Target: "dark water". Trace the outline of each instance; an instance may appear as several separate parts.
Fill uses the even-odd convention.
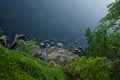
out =
[[[61,42],[67,45],[73,44],[75,40],[77,40],[85,45],[86,45],[85,28],[89,26],[92,30],[93,29],[103,15],[98,15],[98,12],[96,11],[85,2],[87,1],[79,0],[56,0],[0,0],[0,26],[5,33],[5,35],[7,35],[9,40],[13,40],[15,34],[19,34],[22,33],[28,36],[28,38],[37,38],[38,41],[50,40],[51,42],[54,41],[52,42],[58,41],[56,42]]]

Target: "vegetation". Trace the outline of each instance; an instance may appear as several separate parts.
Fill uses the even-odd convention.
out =
[[[119,63],[120,59],[120,0],[116,0],[115,2],[110,4],[109,6],[108,4],[108,14],[102,19],[101,20],[97,26],[94,30],[95,31],[91,31],[88,27],[86,30],[86,34],[88,43],[88,48],[85,52],[84,50],[85,53],[84,53],[87,58],[91,57],[95,58],[99,56],[100,57],[107,57],[107,60],[111,62],[114,61],[115,63],[114,67],[111,69],[111,73],[112,73],[110,77],[110,80],[120,80],[120,61]]]
[[[39,60],[26,54],[19,53],[15,53],[7,49],[2,47],[1,45],[0,47],[0,80],[65,80],[67,79],[65,75],[60,67],[56,67],[48,64],[41,60]]]
[[[88,42],[88,48],[87,52],[88,51],[85,55],[90,57],[90,56],[94,57],[98,56],[102,57],[106,57],[111,60],[115,60],[118,59],[116,60],[120,59],[120,9],[119,11],[120,5],[120,0],[116,0],[116,2],[111,4],[108,6],[109,10],[108,14],[102,19],[94,31],[91,31],[88,27],[86,30],[86,34]]]
[[[30,41],[25,43],[24,47],[20,47],[19,45],[19,49],[16,53],[9,50],[1,46],[0,47],[0,80],[120,80],[120,9],[120,0],[116,0],[115,2],[108,5],[108,14],[102,19],[101,20],[95,29],[92,31],[88,28],[86,29],[86,33],[88,44],[88,49],[84,51],[84,56],[78,59],[73,59],[75,60],[66,63],[65,66],[61,67],[58,67],[50,65],[41,60],[35,58],[29,55],[32,51],[34,47],[34,46],[33,42]],[[0,36],[1,34],[2,33],[0,29]]]
[[[113,64],[113,62],[108,62],[106,58],[104,58],[98,57],[94,59],[92,58],[88,58],[88,59],[85,57],[83,57],[79,59],[76,59],[68,63],[68,65],[66,65],[65,70],[68,75],[69,76],[74,80],[110,80],[110,73],[109,69],[112,68]]]
[[[1,46],[0,47],[0,80],[111,80],[109,79],[115,80],[119,80],[119,79],[118,75],[116,71],[119,71],[115,68],[118,67],[113,63],[115,62],[108,61],[107,58],[98,57],[96,58],[91,58],[81,57],[80,59],[76,59],[72,61],[66,63],[66,65],[62,67],[58,67],[56,66],[50,65],[43,61],[35,58],[29,55],[30,54],[25,54],[25,52],[20,51],[16,52],[16,53],[9,50]],[[120,65],[120,64],[118,62],[116,63]],[[113,72],[115,73],[112,73]]]

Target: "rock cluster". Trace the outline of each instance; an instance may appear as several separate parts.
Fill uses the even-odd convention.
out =
[[[76,54],[71,53],[71,52],[64,48],[63,44],[62,43],[58,43],[55,45],[50,44],[44,45],[46,44],[42,43],[39,44],[33,41],[29,42],[31,45],[29,46],[33,48],[32,49],[30,53],[30,55],[34,56],[35,57],[43,60],[49,63],[50,64],[55,64],[62,65],[65,63],[63,62],[69,61],[75,58],[79,58],[79,54],[78,56],[77,51],[75,52]],[[15,52],[16,50],[15,51],[16,47],[20,47],[23,48],[24,51],[28,50],[27,49],[26,45],[28,44],[25,40],[24,42],[25,36],[26,35],[16,35],[15,39],[11,45],[7,47],[10,49],[13,49],[13,47]],[[2,36],[1,40],[3,38]]]
[[[49,63],[50,64],[55,64],[62,65],[65,63],[63,62],[69,61],[76,58],[79,58],[79,56],[72,53],[66,49],[64,48],[62,43],[59,43],[61,45],[58,46],[58,42],[55,46],[47,47],[43,44],[45,43],[36,44],[35,42],[31,42],[33,47],[33,49],[31,53],[31,55],[35,57],[43,60]],[[24,41],[21,40],[17,43],[19,43],[19,47],[20,45],[21,47],[26,44]]]
[[[67,50],[63,48],[53,47],[51,47],[47,49],[46,48],[44,49],[38,48],[40,49],[34,49],[33,53],[31,54],[36,57],[44,60],[49,63],[53,62],[57,64],[62,65],[65,61],[69,61],[75,58],[79,58],[78,57],[77,55],[73,55],[72,53]]]

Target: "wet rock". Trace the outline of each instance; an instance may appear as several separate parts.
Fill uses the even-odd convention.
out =
[[[78,41],[76,39],[75,44],[78,44]]]
[[[79,46],[78,49],[81,50],[82,50],[82,46]]]

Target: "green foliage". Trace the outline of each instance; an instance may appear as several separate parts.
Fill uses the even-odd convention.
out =
[[[113,23],[117,21],[119,18],[120,20],[120,0],[115,0],[115,2],[110,4],[106,7],[108,7],[108,14],[99,22],[104,22],[104,23],[109,20],[110,24],[111,24],[112,21]]]
[[[17,46],[17,52],[19,52],[23,53],[23,52],[27,54],[31,54],[34,49],[35,45],[36,42],[32,40],[28,41],[24,41]]]
[[[0,47],[0,80],[67,80],[66,76],[65,75],[60,67],[56,67],[51,65],[49,65],[41,60],[35,58],[27,54],[15,53],[9,50],[4,48],[1,45]]]
[[[111,80],[120,80],[120,60],[119,62],[120,58],[120,0],[116,0],[115,2],[110,4],[109,6],[108,4],[108,13],[99,23],[96,28],[92,31],[88,28],[86,29],[86,33],[88,44],[88,48],[84,53],[86,57],[98,57],[96,56],[103,57],[107,57],[109,61],[110,60],[113,60],[115,62],[114,67],[113,66],[110,70],[111,74],[109,75],[110,79]],[[95,72],[98,73],[100,72]],[[107,79],[102,79],[105,80]],[[93,69],[92,71],[94,71]],[[93,80],[92,78],[91,80]]]
[[[118,60],[114,62],[114,65],[111,69],[111,80],[120,80],[120,60]]]
[[[31,54],[32,51],[34,47],[33,46],[33,41],[31,40],[32,41],[27,41],[25,45],[25,52],[29,54]]]
[[[91,32],[89,28],[87,29],[86,30],[86,35],[88,39],[87,38],[89,46],[88,47],[89,54],[86,55],[88,56],[93,56],[91,57],[95,56],[93,57],[99,56],[103,57],[107,55],[108,47],[109,43],[108,42],[109,37],[108,26],[106,25],[99,24],[97,28],[92,32]]]
[[[110,80],[110,72],[109,70],[112,66],[113,65],[111,61],[111,63],[108,63],[106,58],[99,58],[101,57],[93,58],[88,58],[88,59],[85,57],[81,57],[83,58],[73,60],[73,61],[68,63],[68,64],[65,68],[66,73],[70,76],[71,79],[72,77],[72,80]]]
[[[120,18],[120,0],[116,0],[116,2],[111,4],[108,6],[109,10],[108,14],[103,18],[97,26],[95,30],[94,28],[94,31],[92,31],[88,28],[86,29],[86,33],[88,44],[88,49],[85,53],[85,55],[89,57],[90,56],[95,57],[97,56],[110,58],[108,59],[113,60],[120,59],[120,20],[119,22]]]
[[[91,30],[89,29],[91,28],[86,28],[86,34],[88,43],[89,45],[92,40],[92,36],[93,38]]]

